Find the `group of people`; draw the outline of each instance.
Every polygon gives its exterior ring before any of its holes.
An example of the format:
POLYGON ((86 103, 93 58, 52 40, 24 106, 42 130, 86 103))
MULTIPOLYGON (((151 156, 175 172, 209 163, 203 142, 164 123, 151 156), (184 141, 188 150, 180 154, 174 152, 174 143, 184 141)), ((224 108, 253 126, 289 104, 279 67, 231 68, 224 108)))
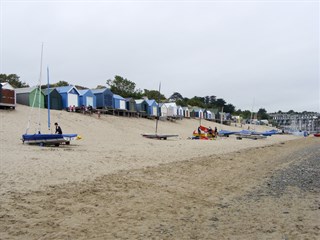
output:
MULTIPOLYGON (((217 137, 218 133, 217 127, 215 127, 214 131, 210 126, 207 131, 207 133, 210 137, 211 134, 211 137, 217 137)), ((201 132, 201 126, 199 126, 198 129, 198 133, 200 136, 201 132)))
POLYGON ((216 137, 218 134, 217 128, 216 126, 213 132, 213 130, 210 126, 208 129, 208 134, 209 134, 214 137, 216 137))

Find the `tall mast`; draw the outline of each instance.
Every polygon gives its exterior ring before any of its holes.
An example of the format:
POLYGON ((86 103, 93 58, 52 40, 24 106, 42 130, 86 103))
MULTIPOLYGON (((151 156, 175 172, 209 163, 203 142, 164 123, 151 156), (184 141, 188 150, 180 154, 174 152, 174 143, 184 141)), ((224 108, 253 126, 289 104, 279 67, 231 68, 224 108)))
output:
POLYGON ((156 125, 156 129, 155 134, 157 135, 158 126, 158 122, 160 114, 159 113, 160 99, 160 95, 161 85, 161 81, 159 85, 159 90, 158 103, 157 112, 156 125))
POLYGON ((41 111, 40 113, 41 103, 41 87, 42 71, 43 54, 43 48, 44 44, 42 42, 41 53, 40 70, 38 90, 38 126, 37 133, 40 133, 41 131, 41 124, 40 119, 41 111))
POLYGON ((47 66, 47 89, 48 105, 48 130, 50 130, 50 91, 49 76, 49 69, 47 66))

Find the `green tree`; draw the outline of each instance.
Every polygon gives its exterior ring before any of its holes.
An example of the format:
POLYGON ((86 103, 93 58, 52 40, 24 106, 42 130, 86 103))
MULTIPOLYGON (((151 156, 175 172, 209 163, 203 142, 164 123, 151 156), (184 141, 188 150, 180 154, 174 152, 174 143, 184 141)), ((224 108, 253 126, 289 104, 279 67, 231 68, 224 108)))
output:
POLYGON ((132 97, 141 96, 142 92, 140 89, 134 89, 136 88, 136 84, 133 82, 127 79, 120 76, 116 75, 113 80, 110 79, 106 82, 112 92, 126 98, 127 97, 132 97))
POLYGON ((295 114, 295 111, 294 110, 290 110, 286 113, 291 114, 295 114))
POLYGON ((169 98, 169 100, 171 100, 175 102, 179 101, 180 99, 180 101, 183 100, 183 96, 179 93, 178 92, 174 92, 169 98))
POLYGON ((68 82, 64 81, 60 81, 58 82, 54 84, 52 84, 56 87, 69 86, 70 84, 68 82))
POLYGON ((160 94, 158 90, 150 90, 144 89, 144 91, 143 95, 147 97, 149 99, 153 99, 157 101, 158 101, 159 97, 159 93, 160 95, 160 101, 162 101, 166 100, 166 97, 162 94, 160 94))
POLYGON ((240 116, 244 119, 251 119, 251 111, 247 110, 246 110, 242 111, 242 112, 240 116))
POLYGON ((216 100, 215 105, 217 108, 221 108, 225 106, 226 102, 224 99, 220 98, 216 100))
POLYGON ((260 120, 265 119, 269 119, 270 117, 267 113, 267 112, 264 108, 260 108, 257 113, 257 118, 260 120))
POLYGON ((107 87, 102 85, 97 85, 96 89, 102 89, 107 87))
POLYGON ((231 104, 228 104, 224 106, 224 112, 231 113, 232 115, 235 111, 235 106, 231 104))
POLYGON ((0 82, 8 82, 12 87, 16 88, 20 88, 29 87, 28 83, 22 82, 18 79, 20 78, 18 75, 14 74, 10 74, 8 75, 4 74, 0 74, 0 82))
POLYGON ((204 98, 202 97, 195 96, 189 100, 188 103, 189 105, 193 106, 202 107, 200 108, 205 108, 206 106, 204 102, 204 98))

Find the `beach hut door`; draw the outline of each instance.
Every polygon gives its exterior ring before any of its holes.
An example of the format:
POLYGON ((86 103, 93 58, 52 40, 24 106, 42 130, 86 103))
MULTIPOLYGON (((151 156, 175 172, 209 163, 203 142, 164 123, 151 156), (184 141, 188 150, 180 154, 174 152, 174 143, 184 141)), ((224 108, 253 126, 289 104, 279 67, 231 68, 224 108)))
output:
POLYGON ((78 107, 78 95, 74 94, 68 94, 68 105, 70 106, 74 106, 78 107))
POLYGON ((157 116, 157 106, 154 106, 153 109, 153 115, 157 116))
POLYGON ((120 109, 126 109, 126 102, 121 100, 120 103, 120 109))
POLYGON ((88 105, 93 106, 93 97, 91 97, 87 96, 86 99, 86 106, 90 106, 88 105))

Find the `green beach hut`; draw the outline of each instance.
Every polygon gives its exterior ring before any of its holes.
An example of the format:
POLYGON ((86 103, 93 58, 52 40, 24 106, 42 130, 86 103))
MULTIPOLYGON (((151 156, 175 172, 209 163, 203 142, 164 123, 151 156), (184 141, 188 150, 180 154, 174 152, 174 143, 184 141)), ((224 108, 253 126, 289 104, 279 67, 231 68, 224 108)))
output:
POLYGON ((45 106, 45 97, 42 91, 38 90, 40 89, 36 87, 32 87, 28 88, 19 88, 15 89, 16 91, 16 102, 23 105, 30 106, 39 107, 39 103, 40 104, 40 108, 44 108, 45 106))

